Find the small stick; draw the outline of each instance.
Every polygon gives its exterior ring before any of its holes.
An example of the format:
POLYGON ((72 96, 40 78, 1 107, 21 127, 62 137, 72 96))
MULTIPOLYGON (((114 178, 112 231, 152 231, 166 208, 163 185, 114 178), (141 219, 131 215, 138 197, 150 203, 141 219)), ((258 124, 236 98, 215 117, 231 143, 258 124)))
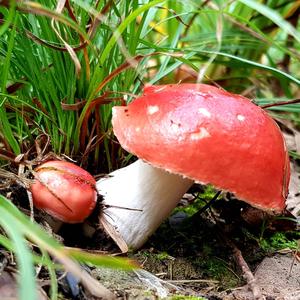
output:
POLYGON ((262 294, 260 287, 257 285, 256 280, 246 261, 244 259, 240 250, 236 247, 234 243, 230 241, 228 241, 228 243, 232 249, 235 260, 242 270, 243 274, 243 276, 246 280, 248 285, 252 292, 254 300, 264 300, 265 298, 262 294))
POLYGON ((220 233, 221 233, 221 237, 230 248, 232 249, 235 260, 238 265, 241 269, 243 273, 243 277, 246 279, 248 286, 252 292, 253 298, 255 300, 264 300, 266 299, 263 295, 260 288, 257 283, 255 278, 247 263, 244 259, 242 253, 237 247, 234 243, 227 235, 221 226, 220 226, 218 221, 214 215, 212 211, 211 212, 211 213, 216 223, 216 225, 220 233))
POLYGON ((216 284, 220 283, 219 282, 218 280, 213 280, 197 279, 192 279, 190 280, 166 280, 164 281, 169 282, 175 284, 182 284, 199 283, 216 284))
POLYGON ((300 240, 298 240, 298 244, 297 248, 294 253, 292 261, 289 272, 288 277, 290 277, 292 273, 293 266, 295 262, 298 255, 298 253, 300 249, 300 240))
POLYGON ((300 102, 300 99, 294 99, 292 100, 280 101, 272 103, 267 104, 260 106, 260 107, 264 109, 277 106, 282 106, 290 104, 295 104, 300 102))

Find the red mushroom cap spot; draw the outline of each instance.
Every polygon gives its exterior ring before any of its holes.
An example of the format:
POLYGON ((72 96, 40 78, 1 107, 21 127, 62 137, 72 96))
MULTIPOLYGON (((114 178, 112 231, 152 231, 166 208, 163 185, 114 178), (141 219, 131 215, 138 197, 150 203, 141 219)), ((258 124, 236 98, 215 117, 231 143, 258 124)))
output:
POLYGON ((153 165, 164 169, 172 173, 179 174, 205 184, 209 183, 218 188, 232 192, 240 199, 254 206, 267 210, 282 211, 285 206, 285 199, 287 195, 289 179, 289 160, 283 137, 279 128, 272 118, 263 110, 244 97, 230 93, 212 86, 201 84, 181 84, 177 85, 151 86, 145 87, 144 94, 125 107, 114 107, 112 120, 114 132, 123 148, 153 165))
POLYGON ((92 175, 80 167, 72 163, 63 161, 49 161, 37 167, 36 171, 35 180, 30 189, 32 193, 34 206, 45 211, 54 217, 68 223, 79 223, 88 217, 96 205, 97 197, 97 193, 95 187, 96 182, 92 175))

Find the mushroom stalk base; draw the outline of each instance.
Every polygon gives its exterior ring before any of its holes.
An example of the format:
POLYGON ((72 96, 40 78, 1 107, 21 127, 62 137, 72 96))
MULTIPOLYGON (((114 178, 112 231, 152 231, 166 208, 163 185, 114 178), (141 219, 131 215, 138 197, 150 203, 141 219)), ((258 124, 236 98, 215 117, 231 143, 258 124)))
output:
POLYGON ((137 160, 136 162, 124 168, 115 171, 110 174, 108 178, 101 179, 97 183, 97 189, 104 199, 103 204, 107 206, 101 216, 101 222, 106 230, 115 241, 124 253, 129 249, 137 249, 143 245, 149 237, 170 214, 185 193, 194 182, 179 175, 173 174, 145 163, 141 160, 137 160))

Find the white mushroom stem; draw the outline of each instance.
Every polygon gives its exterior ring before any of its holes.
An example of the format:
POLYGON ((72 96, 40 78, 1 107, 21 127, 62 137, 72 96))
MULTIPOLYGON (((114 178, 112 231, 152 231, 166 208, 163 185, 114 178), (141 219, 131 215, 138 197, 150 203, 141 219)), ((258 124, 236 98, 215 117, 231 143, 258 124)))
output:
POLYGON ((170 214, 185 193, 193 183, 193 181, 152 166, 140 160, 137 161, 126 167, 113 172, 106 178, 102 179, 97 182, 97 189, 104 199, 103 203, 107 205, 101 217, 101 222, 123 252, 128 251, 128 248, 132 249, 136 249, 142 246, 149 237, 170 214))

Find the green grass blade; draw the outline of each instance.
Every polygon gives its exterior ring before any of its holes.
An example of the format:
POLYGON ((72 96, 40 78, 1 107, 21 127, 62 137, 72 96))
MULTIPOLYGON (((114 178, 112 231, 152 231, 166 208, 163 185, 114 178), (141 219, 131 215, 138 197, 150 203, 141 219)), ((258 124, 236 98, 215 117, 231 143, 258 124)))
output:
POLYGON ((191 52, 181 57, 176 57, 174 58, 178 60, 176 62, 168 66, 163 70, 161 70, 159 74, 155 74, 157 75, 152 79, 149 82, 149 84, 154 84, 169 74, 173 71, 177 69, 178 67, 184 63, 191 65, 189 61, 190 58, 194 56, 197 52, 191 52))
POLYGON ((205 50, 200 50, 199 53, 215 54, 233 59, 254 67, 265 70, 270 71, 280 76, 282 76, 299 85, 300 85, 300 80, 289 74, 279 69, 275 68, 247 59, 230 54, 222 52, 213 51, 205 50))
POLYGON ((111 266, 116 267, 128 269, 135 267, 132 261, 124 259, 115 259, 114 257, 110 257, 98 255, 93 255, 89 253, 83 251, 79 253, 75 250, 70 249, 66 249, 54 239, 51 237, 35 223, 32 223, 28 217, 23 214, 9 201, 0 195, 0 206, 9 213, 14 216, 16 225, 22 227, 23 232, 28 238, 41 247, 49 252, 49 248, 54 253, 58 254, 66 258, 70 252, 70 257, 77 258, 82 262, 86 259, 86 261, 92 263, 101 264, 101 260, 107 266, 109 267, 109 262, 111 259, 111 266))
MULTIPOLYGON (((11 0, 10 3, 10 7, 7 16, 6 20, 0 27, 0 36, 4 34, 8 29, 9 27, 13 22, 15 17, 16 5, 16 0, 11 0)), ((4 10, 1 6, 0 9, 0 14, 1 12, 5 13, 5 8, 4 10)))
POLYGON ((132 270, 138 267, 136 263, 133 261, 127 260, 126 262, 123 258, 113 257, 84 252, 80 250, 74 249, 68 249, 64 251, 71 257, 72 257, 78 261, 81 262, 89 263, 95 266, 101 266, 110 268, 114 268, 126 270, 132 270))
POLYGON ((49 273, 50 279, 50 299, 53 300, 57 300, 58 298, 58 281, 57 279, 55 266, 47 252, 45 250, 41 249, 42 254, 43 258, 43 264, 46 265, 47 268, 49 273))
MULTIPOLYGON (((9 236, 13 245, 14 251, 16 255, 19 269, 20 270, 19 285, 20 285, 19 296, 21 300, 26 300, 30 299, 34 300, 37 299, 37 292, 35 280, 35 276, 33 266, 33 261, 32 256, 26 243, 22 233, 19 227, 15 222, 15 219, 6 211, 4 207, 0 206, 0 212, 1 216, 0 223, 3 228, 9 236)), ((1 195, 1 200, 5 199, 1 195)))
MULTIPOLYGON (((3 98, 0 102, 1 103, 0 110, 0 129, 5 137, 5 138, 7 142, 14 152, 15 154, 19 154, 20 152, 20 148, 18 143, 15 137, 14 136, 12 128, 8 118, 4 104, 6 97, 2 96, 0 99, 3 98)), ((14 46, 14 42, 16 34, 16 26, 18 18, 17 17, 14 19, 14 23, 9 37, 7 53, 2 70, 1 71, 1 91, 5 92, 6 90, 6 85, 8 78, 10 63, 12 55, 12 51, 14 46)))
MULTIPOLYGON (((129 14, 121 24, 114 31, 112 36, 106 45, 100 57, 96 70, 99 70, 99 66, 102 66, 108 58, 109 55, 115 45, 117 41, 121 36, 125 29, 129 26, 131 22, 135 20, 137 16, 141 15, 144 12, 148 10, 152 7, 164 2, 166 0, 154 0, 141 6, 129 14)), ((96 71, 91 81, 91 89, 89 90, 88 97, 90 100, 95 96, 93 93, 96 84, 98 80, 98 73, 100 73, 96 71)))
POLYGON ((300 42, 300 33, 287 21, 283 18, 282 17, 279 13, 265 5, 262 4, 257 1, 249 0, 238 0, 238 1, 255 10, 261 14, 268 18, 284 31, 292 36, 299 42, 300 42))

